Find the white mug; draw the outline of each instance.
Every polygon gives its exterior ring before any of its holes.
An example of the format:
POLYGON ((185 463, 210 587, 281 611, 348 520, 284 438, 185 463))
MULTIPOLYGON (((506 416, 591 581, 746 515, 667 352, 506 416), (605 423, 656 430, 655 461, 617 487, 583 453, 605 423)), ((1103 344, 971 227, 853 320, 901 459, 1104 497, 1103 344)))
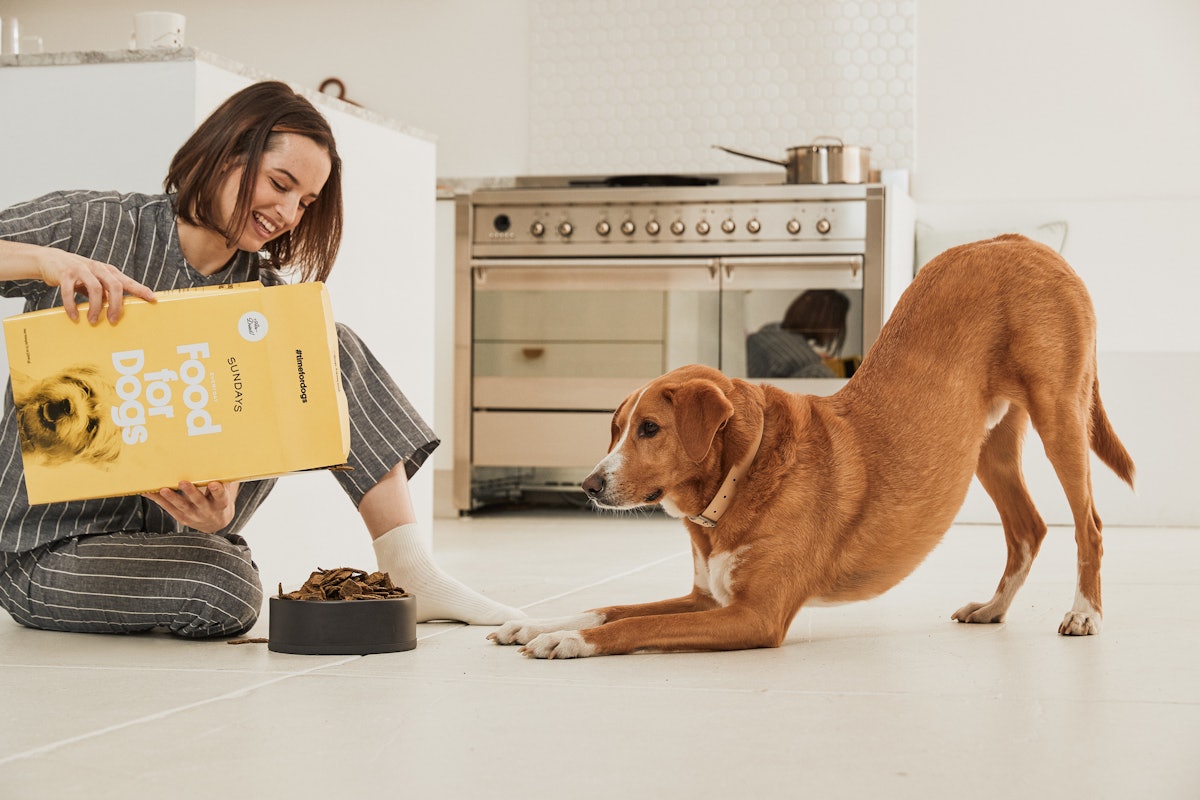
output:
POLYGON ((17 55, 20 51, 20 41, 19 24, 17 18, 5 18, 0 21, 0 54, 17 55))
POLYGON ((130 41, 130 49, 175 48, 184 47, 185 16, 177 13, 153 11, 134 13, 134 31, 130 41))

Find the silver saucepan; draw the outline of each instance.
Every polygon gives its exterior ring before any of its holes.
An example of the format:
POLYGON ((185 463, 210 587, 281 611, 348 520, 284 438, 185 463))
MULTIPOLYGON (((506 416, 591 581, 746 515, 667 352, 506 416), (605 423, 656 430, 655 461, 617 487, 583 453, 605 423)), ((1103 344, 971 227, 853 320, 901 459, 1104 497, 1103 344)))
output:
POLYGON ((857 146, 846 146, 838 137, 820 136, 814 143, 788 148, 786 161, 740 151, 719 145, 713 145, 718 149, 732 154, 786 167, 788 184, 866 183, 869 179, 870 163, 870 148, 857 146), (829 140, 837 144, 822 144, 819 140, 829 140))

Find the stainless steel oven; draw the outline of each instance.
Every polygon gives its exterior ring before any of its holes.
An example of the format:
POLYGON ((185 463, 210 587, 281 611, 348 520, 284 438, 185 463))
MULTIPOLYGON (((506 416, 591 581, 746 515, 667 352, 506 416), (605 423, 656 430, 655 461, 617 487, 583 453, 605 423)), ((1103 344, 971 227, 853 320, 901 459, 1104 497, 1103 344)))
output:
POLYGON ((909 199, 882 185, 797 185, 757 183, 752 175, 696 177, 695 185, 601 186, 591 179, 527 179, 512 188, 480 190, 459 197, 456 209, 454 503, 463 512, 497 501, 522 499, 535 492, 573 492, 608 446, 610 413, 629 392, 665 371, 689 363, 706 363, 733 376, 774 383, 792 391, 825 394, 838 390, 876 337, 891 306, 912 275, 912 225, 909 199), (812 291, 839 296, 844 304, 844 338, 838 352, 819 352, 821 377, 786 377, 784 372, 765 373, 753 350, 762 335, 775 335, 796 298, 812 291))

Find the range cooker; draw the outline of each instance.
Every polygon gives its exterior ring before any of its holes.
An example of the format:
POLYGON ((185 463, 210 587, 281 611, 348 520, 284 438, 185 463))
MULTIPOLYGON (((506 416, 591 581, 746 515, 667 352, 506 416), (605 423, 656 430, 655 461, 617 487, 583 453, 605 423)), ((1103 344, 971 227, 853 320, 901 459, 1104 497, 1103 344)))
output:
POLYGON ((730 375, 811 394, 829 394, 840 388, 873 341, 913 271, 913 204, 901 188, 880 184, 783 185, 774 174, 741 173, 691 176, 545 176, 518 179, 512 187, 480 189, 456 200, 455 305, 454 504, 463 513, 491 503, 578 492, 578 484, 607 450, 611 413, 627 394, 663 372, 688 363, 708 364, 730 375), (792 301, 808 290, 834 290, 848 300, 845 339, 837 358, 826 358, 836 377, 789 377, 756 373, 747 348, 755 332, 778 325, 792 301))

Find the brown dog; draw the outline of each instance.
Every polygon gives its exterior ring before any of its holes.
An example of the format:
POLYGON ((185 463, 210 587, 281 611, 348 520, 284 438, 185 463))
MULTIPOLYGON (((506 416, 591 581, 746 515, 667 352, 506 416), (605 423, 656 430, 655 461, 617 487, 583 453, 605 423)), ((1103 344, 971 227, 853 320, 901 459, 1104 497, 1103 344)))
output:
POLYGON ((952 524, 975 473, 999 509, 1008 548, 1007 564, 995 594, 987 603, 970 603, 952 615, 961 622, 1000 622, 1022 583, 1047 531, 1023 483, 1021 441, 1031 420, 1071 504, 1078 550, 1078 592, 1058 632, 1072 636, 1097 633, 1101 622, 1101 524, 1093 503, 1089 449, 1132 486, 1134 464, 1105 416, 1097 386, 1095 316, 1084 284, 1053 250, 1019 236, 1003 236, 949 250, 924 268, 909 287, 854 377, 833 397, 801 396, 728 378, 705 366, 680 367, 628 396, 613 416, 611 450, 582 485, 597 506, 619 510, 660 502, 669 514, 684 517, 692 542, 696 580, 690 595, 654 603, 602 608, 564 619, 510 621, 489 637, 502 644, 519 643, 525 655, 554 658, 649 651, 716 650, 779 646, 802 604, 849 602, 876 596, 898 583, 922 561, 952 524))

